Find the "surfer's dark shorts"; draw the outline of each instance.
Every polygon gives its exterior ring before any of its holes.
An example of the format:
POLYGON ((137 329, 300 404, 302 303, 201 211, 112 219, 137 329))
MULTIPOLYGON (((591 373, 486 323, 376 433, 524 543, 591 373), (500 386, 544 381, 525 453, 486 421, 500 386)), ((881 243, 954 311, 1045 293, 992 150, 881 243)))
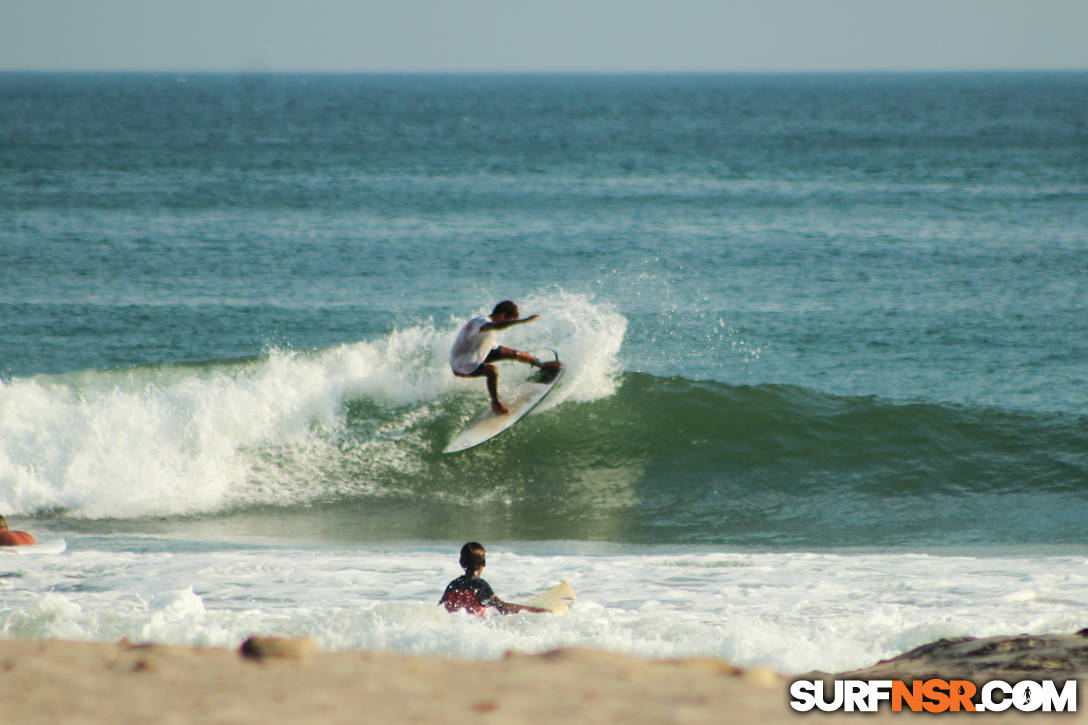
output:
POLYGON ((485 358, 484 362, 492 362, 510 357, 513 355, 513 351, 500 346, 492 349, 485 358))
POLYGON ((500 346, 493 349, 488 353, 483 362, 475 368, 470 373, 464 374, 459 374, 465 377, 471 377, 483 375, 482 365, 504 359, 510 359, 516 357, 516 351, 505 347, 500 346))

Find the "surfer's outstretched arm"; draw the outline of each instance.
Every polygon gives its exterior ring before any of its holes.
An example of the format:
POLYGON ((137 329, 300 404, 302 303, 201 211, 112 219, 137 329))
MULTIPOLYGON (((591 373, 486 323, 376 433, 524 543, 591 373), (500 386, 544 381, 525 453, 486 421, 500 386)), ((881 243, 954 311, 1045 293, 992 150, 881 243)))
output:
POLYGON ((539 319, 539 315, 535 314, 525 318, 515 318, 497 317, 493 316, 491 321, 485 324, 482 329, 484 330, 493 329, 493 330, 504 329, 516 325, 528 323, 539 319))

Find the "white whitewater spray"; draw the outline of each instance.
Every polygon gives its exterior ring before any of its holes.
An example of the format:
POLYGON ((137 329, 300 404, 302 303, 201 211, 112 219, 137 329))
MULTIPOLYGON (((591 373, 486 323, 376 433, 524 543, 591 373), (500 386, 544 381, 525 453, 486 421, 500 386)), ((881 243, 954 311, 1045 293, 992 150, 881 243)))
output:
MULTIPOLYGON (((354 447, 408 471, 413 464, 402 441, 442 412, 438 401, 457 395, 478 395, 485 402, 482 383, 455 378, 448 370, 448 349, 461 320, 451 320, 440 327, 431 322, 392 331, 384 337, 311 352, 272 350, 256 362, 187 366, 161 366, 14 379, 0 386, 0 510, 14 514, 54 511, 90 518, 174 515, 210 512, 239 505, 306 501, 330 493, 324 472, 342 449, 347 407, 352 400, 370 400, 379 410, 368 440, 352 442, 354 447)), ((562 291, 540 299, 526 298, 522 307, 542 313, 539 322, 510 330, 503 342, 525 349, 557 347, 571 371, 549 405, 607 397, 614 391, 626 319, 608 307, 562 291)))

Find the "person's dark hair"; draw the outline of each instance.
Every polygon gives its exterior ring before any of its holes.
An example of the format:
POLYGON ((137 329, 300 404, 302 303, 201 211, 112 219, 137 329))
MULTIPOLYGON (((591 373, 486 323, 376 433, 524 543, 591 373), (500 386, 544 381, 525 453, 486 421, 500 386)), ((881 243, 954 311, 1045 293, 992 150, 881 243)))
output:
POLYGON ((7 529, 8 525, 4 516, 0 515, 0 530, 7 529))
POLYGON ((496 304, 491 314, 492 317, 499 315, 510 317, 517 319, 520 317, 519 311, 517 306, 512 300, 505 300, 496 304))
POLYGON ((460 564, 467 573, 471 573, 476 572, 483 568, 486 563, 486 551, 482 544, 475 542, 468 542, 462 547, 460 555, 460 564))

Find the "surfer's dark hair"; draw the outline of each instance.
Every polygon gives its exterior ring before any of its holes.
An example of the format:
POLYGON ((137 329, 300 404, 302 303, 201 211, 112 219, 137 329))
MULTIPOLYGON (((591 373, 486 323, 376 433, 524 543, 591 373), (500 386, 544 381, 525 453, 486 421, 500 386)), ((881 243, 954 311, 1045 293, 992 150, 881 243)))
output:
POLYGON ((520 316, 517 305, 511 300, 505 300, 496 304, 491 314, 492 318, 499 315, 518 319, 520 316))
POLYGON ((471 573, 476 572, 483 568, 486 563, 486 551, 482 544, 475 542, 468 542, 462 547, 460 555, 460 564, 467 573, 471 573))
POLYGON ((0 515, 0 530, 7 529, 8 525, 4 516, 0 515))

